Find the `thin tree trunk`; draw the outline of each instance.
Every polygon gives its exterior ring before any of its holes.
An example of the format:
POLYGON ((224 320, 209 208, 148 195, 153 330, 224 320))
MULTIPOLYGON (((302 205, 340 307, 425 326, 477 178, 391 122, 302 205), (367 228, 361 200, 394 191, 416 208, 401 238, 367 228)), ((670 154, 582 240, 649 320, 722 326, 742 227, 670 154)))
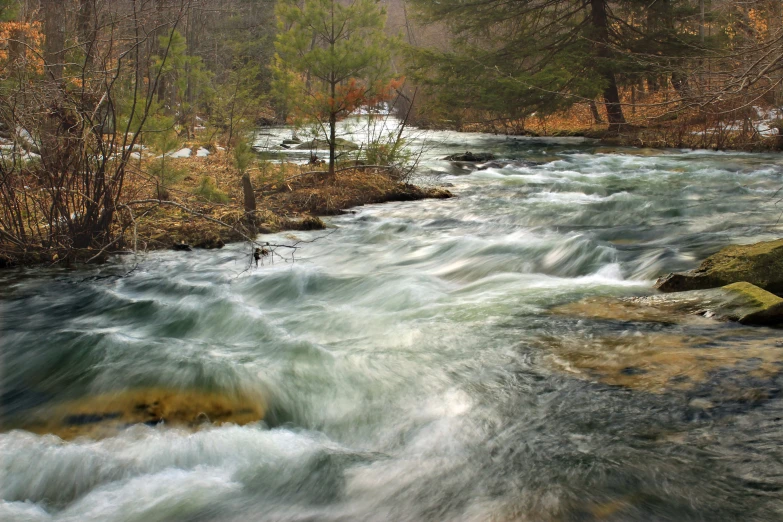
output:
POLYGON ((93 58, 93 49, 96 36, 96 24, 94 23, 95 13, 95 0, 79 0, 78 25, 78 32, 79 44, 84 54, 85 69, 91 65, 93 58))
POLYGON ((246 172, 242 177, 242 181, 244 201, 244 207, 246 218, 250 221, 252 220, 252 216, 257 208, 255 194, 250 177, 246 172))
POLYGON ((616 79, 611 67, 607 62, 611 57, 611 51, 608 46, 609 40, 608 20, 605 0, 591 0, 592 13, 592 21, 596 43, 596 55, 598 59, 598 68, 605 81, 605 87, 603 93, 603 97, 606 108, 608 121, 611 131, 617 132, 622 125, 626 123, 623 113, 616 79))
POLYGON ((329 178, 334 180, 335 174, 336 152, 336 127, 337 123, 336 114, 333 110, 330 113, 330 122, 329 120, 330 129, 329 148, 330 146, 329 167, 329 178))
POLYGON ((62 0, 42 0, 43 30, 45 38, 44 53, 47 73, 55 80, 61 80, 63 76, 63 55, 65 44, 65 2, 62 0))
POLYGON ((596 103, 594 100, 590 100, 589 105, 593 120, 595 124, 602 124, 603 122, 596 103))

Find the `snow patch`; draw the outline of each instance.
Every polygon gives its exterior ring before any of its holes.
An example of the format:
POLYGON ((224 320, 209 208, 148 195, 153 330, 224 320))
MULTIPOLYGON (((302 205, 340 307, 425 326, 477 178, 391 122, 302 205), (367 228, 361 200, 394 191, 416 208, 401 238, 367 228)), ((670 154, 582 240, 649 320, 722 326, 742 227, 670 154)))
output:
POLYGON ((184 148, 180 150, 179 151, 168 154, 168 157, 175 159, 189 158, 192 154, 192 150, 189 148, 184 148))

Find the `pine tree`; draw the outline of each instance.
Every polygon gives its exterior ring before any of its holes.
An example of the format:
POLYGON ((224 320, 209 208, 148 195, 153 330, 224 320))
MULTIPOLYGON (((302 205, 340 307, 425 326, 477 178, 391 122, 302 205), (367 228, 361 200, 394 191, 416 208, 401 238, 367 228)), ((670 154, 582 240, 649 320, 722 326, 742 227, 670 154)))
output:
POLYGON ((337 139, 336 128, 338 120, 366 102, 388 77, 391 58, 391 41, 384 35, 385 11, 373 0, 356 0, 348 4, 335 0, 280 0, 277 10, 279 33, 276 42, 276 55, 273 67, 275 71, 274 89, 280 103, 293 107, 321 126, 329 145, 329 176, 334 178, 337 139))
POLYGON ((611 130, 617 131, 626 122, 618 90, 620 83, 646 71, 668 69, 668 58, 687 47, 685 31, 679 31, 672 22, 687 0, 657 0, 657 10, 669 21, 656 25, 653 36, 629 23, 624 16, 635 10, 649 11, 647 0, 626 0, 611 2, 607 0, 519 0, 512 2, 501 0, 412 0, 427 19, 434 22, 446 22, 454 37, 448 51, 413 50, 416 64, 413 72, 416 77, 437 87, 442 101, 452 106, 477 108, 509 117, 522 117, 535 113, 553 112, 577 102, 590 101, 600 96, 603 100, 611 130))

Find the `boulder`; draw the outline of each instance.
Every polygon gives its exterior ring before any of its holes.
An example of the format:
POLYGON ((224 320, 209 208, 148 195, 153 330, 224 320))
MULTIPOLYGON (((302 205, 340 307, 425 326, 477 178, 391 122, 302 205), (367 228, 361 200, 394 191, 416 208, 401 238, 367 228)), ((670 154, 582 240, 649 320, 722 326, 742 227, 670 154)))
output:
POLYGON ((495 159, 494 155, 490 153, 479 153, 475 154, 471 152, 466 152, 463 154, 457 154, 451 155, 446 157, 445 160, 450 161, 461 162, 478 163, 482 163, 490 161, 495 159))
POLYGON ((743 324, 754 325, 783 325, 783 299, 752 284, 745 282, 741 282, 722 287, 731 296, 724 305, 726 316, 743 324))
POLYGON ((670 274, 658 280, 655 287, 662 292, 676 292, 720 287, 740 282, 747 282, 779 296, 783 296, 783 239, 767 242, 748 245, 738 245, 727 247, 705 260, 698 269, 687 272, 670 274))

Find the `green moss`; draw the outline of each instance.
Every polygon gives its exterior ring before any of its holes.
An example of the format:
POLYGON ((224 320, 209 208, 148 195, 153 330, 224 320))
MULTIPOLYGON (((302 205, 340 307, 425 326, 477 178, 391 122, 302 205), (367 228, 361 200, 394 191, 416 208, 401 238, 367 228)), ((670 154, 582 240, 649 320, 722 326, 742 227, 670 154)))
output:
POLYGON ((697 270, 679 274, 672 274, 657 283, 656 288, 666 292, 694 290, 719 287, 745 281, 779 296, 783 295, 783 239, 774 241, 745 245, 729 246, 705 260, 697 270))
POLYGON ((724 287, 724 289, 734 293, 739 294, 751 301, 755 304, 763 308, 769 308, 778 305, 783 304, 783 299, 752 284, 745 282, 739 282, 724 287))

